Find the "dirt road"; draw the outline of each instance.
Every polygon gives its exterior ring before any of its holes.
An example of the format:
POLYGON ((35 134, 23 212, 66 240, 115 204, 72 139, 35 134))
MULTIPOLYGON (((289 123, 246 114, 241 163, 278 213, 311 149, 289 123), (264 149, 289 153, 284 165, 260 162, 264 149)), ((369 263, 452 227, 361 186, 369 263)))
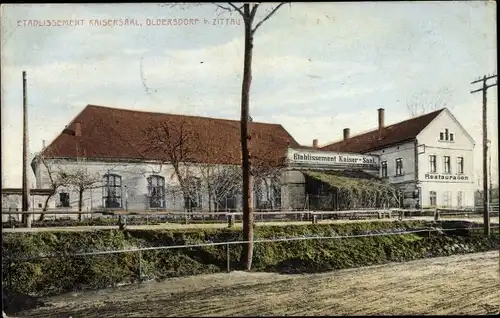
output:
POLYGON ((271 273, 250 273, 238 272, 172 279, 161 282, 154 282, 97 291, 67 294, 44 299, 50 306, 17 313, 16 317, 107 317, 115 316, 130 317, 189 316, 311 315, 354 315, 445 314, 491 314, 500 311, 499 252, 489 252, 463 255, 339 271, 321 274, 295 275, 282 275, 271 273))

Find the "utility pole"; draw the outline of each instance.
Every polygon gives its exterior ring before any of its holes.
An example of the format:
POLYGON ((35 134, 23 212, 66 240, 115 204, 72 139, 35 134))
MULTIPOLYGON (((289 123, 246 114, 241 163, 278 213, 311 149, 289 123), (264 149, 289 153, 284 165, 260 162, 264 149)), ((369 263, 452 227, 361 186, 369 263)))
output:
MULTIPOLYGON (((22 212, 28 212, 30 203, 29 204, 30 191, 28 181, 28 126, 27 103, 27 88, 26 71, 22 71, 23 83, 23 158, 22 164, 23 168, 22 175, 22 212)), ((26 227, 31 227, 31 219, 29 214, 23 213, 22 216, 22 221, 26 227)))
POLYGON ((483 207, 484 229, 484 234, 489 237, 490 234, 490 224, 489 209, 489 205, 488 176, 488 149, 487 126, 487 89, 497 85, 496 83, 489 85, 487 84, 487 80, 492 79, 497 77, 497 75, 485 76, 481 79, 475 80, 471 84, 482 82, 482 88, 472 91, 471 90, 471 94, 482 92, 483 112, 482 111, 483 119, 482 127, 483 129, 483 207))
MULTIPOLYGON (((493 199, 493 193, 492 189, 493 189, 492 181, 492 177, 491 160, 491 147, 487 150, 489 150, 489 208, 492 209, 493 199)), ((491 144, 491 141, 489 141, 489 144, 491 144)))

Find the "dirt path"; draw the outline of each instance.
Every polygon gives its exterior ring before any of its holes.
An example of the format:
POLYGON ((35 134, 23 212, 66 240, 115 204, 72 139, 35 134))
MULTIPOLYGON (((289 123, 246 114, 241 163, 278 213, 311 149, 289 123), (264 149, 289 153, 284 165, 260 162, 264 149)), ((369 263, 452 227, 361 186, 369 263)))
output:
POLYGON ((485 314, 500 311, 499 252, 490 252, 431 259, 339 271, 321 274, 295 275, 282 275, 271 273, 248 273, 238 272, 172 279, 164 281, 97 291, 67 294, 45 299, 51 306, 18 313, 16 317, 107 317, 213 316, 290 315, 362 315, 435 314, 439 315, 456 314, 485 314))

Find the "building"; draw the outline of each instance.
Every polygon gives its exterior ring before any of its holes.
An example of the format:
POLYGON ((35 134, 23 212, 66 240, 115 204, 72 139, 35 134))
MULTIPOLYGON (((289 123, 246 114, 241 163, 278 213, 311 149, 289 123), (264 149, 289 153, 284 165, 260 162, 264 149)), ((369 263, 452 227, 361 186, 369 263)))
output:
MULTIPOLYGON (((22 209, 22 188, 3 188, 1 192, 2 192, 2 211, 5 213, 2 213, 2 222, 5 222, 9 220, 9 218, 14 219, 21 220, 21 214, 15 212, 20 212, 22 209)), ((42 209, 48 196, 52 195, 52 189, 40 189, 36 188, 34 189, 30 189, 30 206, 35 208, 42 209)))
MULTIPOLYGON (((240 121, 127 110, 93 105, 87 105, 65 128, 32 162, 37 185, 50 188, 54 180, 61 183, 56 196, 50 200, 50 208, 92 210, 117 209, 142 210, 146 209, 189 210, 238 210, 241 205, 240 168, 241 164, 240 121)), ((270 208, 281 206, 280 168, 283 164, 287 147, 299 147, 298 143, 281 125, 253 122, 248 125, 252 136, 251 149, 254 179, 254 203, 256 208, 270 208)))
POLYGON ((399 206, 397 198, 397 190, 379 177, 379 157, 374 155, 364 155, 353 153, 330 151, 323 151, 317 148, 317 141, 314 141, 314 148, 304 147, 296 149, 288 147, 286 164, 283 171, 282 201, 287 204, 284 209, 343 210, 358 208, 390 207, 399 206))
POLYGON ((386 127, 384 109, 378 109, 378 127, 368 132, 354 136, 350 136, 350 128, 344 129, 344 136, 343 140, 321 147, 323 151, 341 151, 380 156, 380 176, 399 188, 404 196, 403 206, 432 207, 438 206, 453 207, 473 206, 475 190, 473 152, 475 143, 472 138, 446 107, 430 113, 391 125, 386 127))
MULTIPOLYGON (((128 110, 88 104, 32 162, 38 188, 52 188, 57 183, 58 193, 50 199, 49 208, 76 209, 84 211, 108 209, 146 210, 159 209, 174 211, 236 211, 241 209, 241 154, 239 121, 128 110)), ((250 122, 252 173, 254 177, 253 200, 255 209, 319 209, 336 210, 386 206, 471 206, 474 194, 472 153, 474 142, 449 111, 445 109, 389 126, 384 126, 384 110, 379 108, 379 128, 357 136, 349 136, 349 129, 344 129, 344 140, 320 147, 315 139, 312 147, 300 145, 280 124, 250 122)))

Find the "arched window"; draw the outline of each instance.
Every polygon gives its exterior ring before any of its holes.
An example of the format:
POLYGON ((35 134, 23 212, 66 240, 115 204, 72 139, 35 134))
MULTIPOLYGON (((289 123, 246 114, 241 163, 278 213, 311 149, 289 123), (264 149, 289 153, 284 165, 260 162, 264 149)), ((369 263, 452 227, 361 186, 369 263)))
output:
POLYGON ((148 190, 149 204, 150 208, 165 208, 165 181, 164 177, 157 175, 151 175, 148 179, 148 190))
POLYGON ((103 178, 103 192, 104 208, 122 208, 122 180, 120 175, 114 174, 106 174, 103 178))

